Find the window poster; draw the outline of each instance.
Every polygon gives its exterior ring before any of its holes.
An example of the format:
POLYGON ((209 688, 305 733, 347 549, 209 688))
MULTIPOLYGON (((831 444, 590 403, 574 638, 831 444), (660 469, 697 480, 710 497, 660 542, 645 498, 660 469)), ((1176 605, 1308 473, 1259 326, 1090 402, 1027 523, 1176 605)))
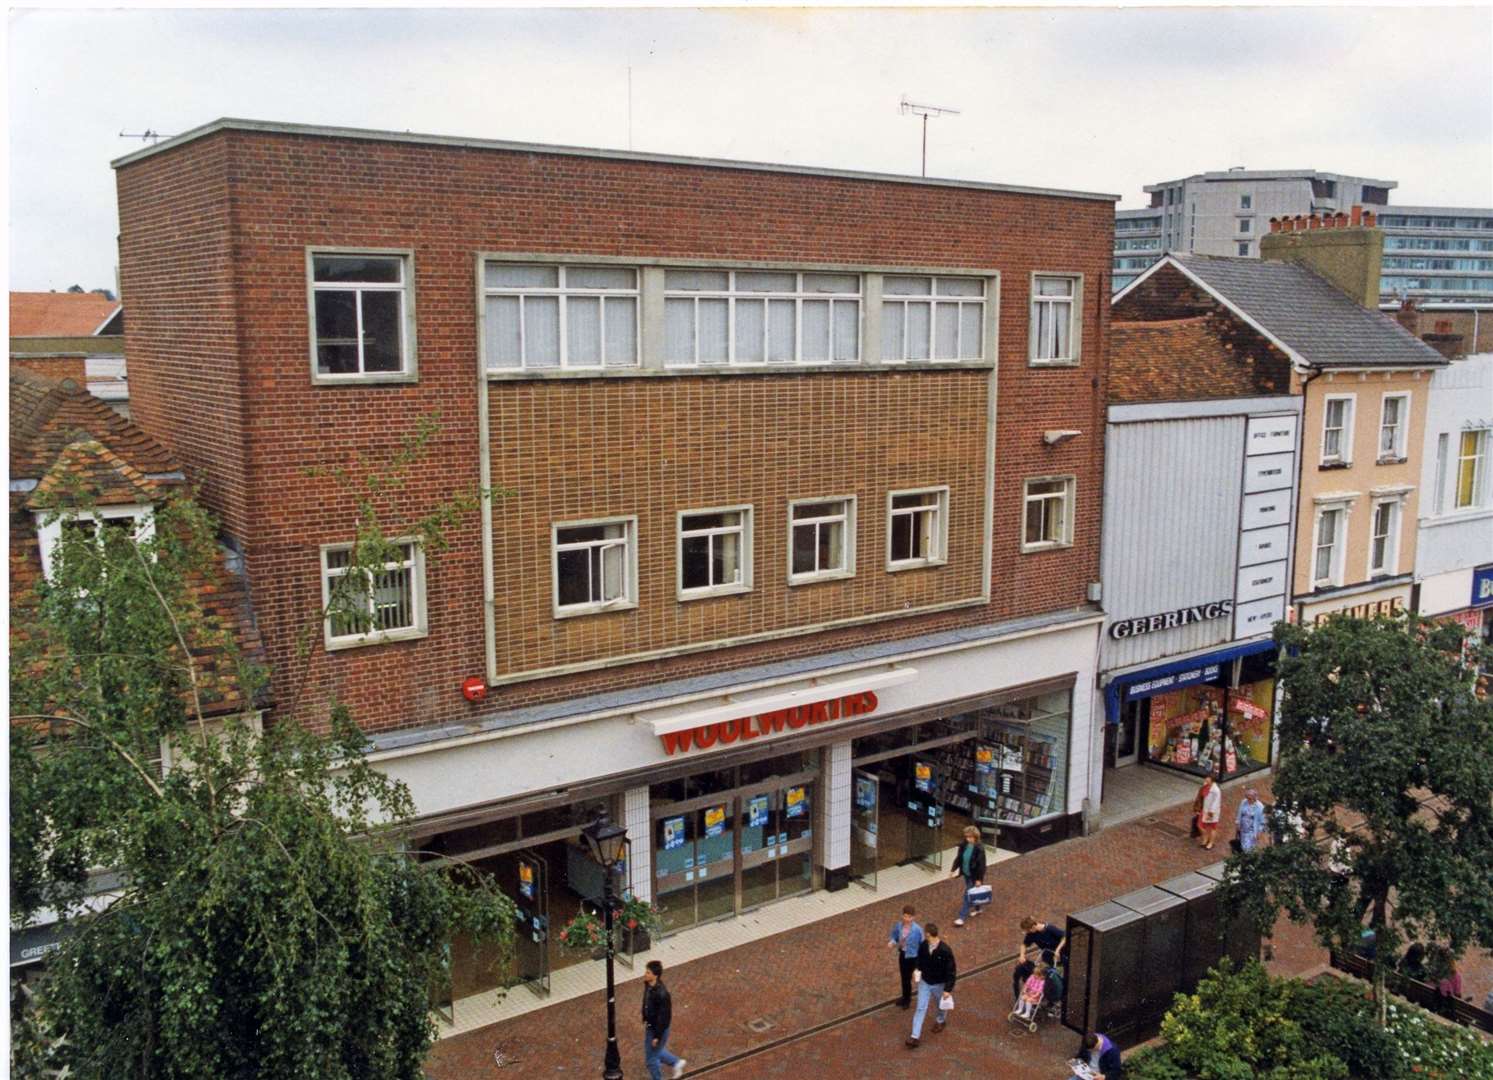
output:
POLYGON ((1001 762, 1000 767, 1003 772, 1023 772, 1023 755, 1022 750, 1019 746, 1001 745, 1001 762))
POLYGON ((663 819, 662 823, 663 851, 673 850, 683 846, 685 837, 685 819, 681 816, 663 819))
POLYGON ((857 776, 855 784, 855 804, 858 809, 868 811, 875 809, 878 795, 878 781, 873 777, 857 776))
POLYGON ((917 790, 926 793, 931 793, 933 789, 932 772, 931 764, 919 761, 914 763, 914 785, 917 790))
POLYGON ((708 807, 704 810, 705 832, 707 837, 716 837, 721 835, 724 829, 725 805, 708 807))
POLYGON ((520 895, 531 900, 535 898, 535 868, 533 864, 521 859, 518 863, 518 887, 520 895))
POLYGON ((980 774, 987 774, 992 771, 994 760, 994 751, 992 747, 984 744, 976 746, 974 755, 976 772, 980 774))
POLYGON ((768 796, 764 794, 751 797, 748 801, 748 827, 764 827, 768 822, 768 796))
POLYGON ((785 795, 786 814, 787 818, 796 818, 803 815, 807 806, 806 789, 802 786, 788 788, 785 795))

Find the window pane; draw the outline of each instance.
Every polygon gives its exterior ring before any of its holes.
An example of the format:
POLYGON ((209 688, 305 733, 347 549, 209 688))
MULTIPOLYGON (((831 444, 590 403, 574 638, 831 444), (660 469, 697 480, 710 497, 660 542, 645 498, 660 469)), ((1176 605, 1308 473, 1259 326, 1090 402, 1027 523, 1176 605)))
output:
POLYGON ((521 361, 520 342, 519 299, 515 297, 487 297, 486 302, 486 362, 489 367, 518 367, 521 361))
POLYGON ((486 288, 522 289, 527 288, 558 288, 558 267, 491 262, 486 265, 484 277, 486 288))
POLYGON ((595 267, 569 267, 566 271, 566 287, 577 289, 614 289, 631 290, 636 288, 636 275, 634 270, 625 268, 595 267))
POLYGON ((818 561, 820 570, 839 569, 843 567, 843 525, 839 522, 831 522, 818 525, 818 561))
POLYGON ((567 364, 574 366, 595 366, 601 364, 601 326, 600 299, 595 297, 568 297, 566 301, 566 317, 568 345, 567 364))
POLYGON ((934 305, 935 329, 935 350, 933 356, 938 359, 956 359, 959 353, 957 339, 959 326, 957 305, 943 303, 934 305))
POLYGON ((1073 280, 1064 278, 1037 278, 1038 294, 1044 296, 1060 296, 1067 297, 1073 295, 1073 280))
POLYGON ((600 548, 602 587, 601 600, 610 601, 623 598, 626 591, 626 544, 617 543, 600 548))
POLYGON ((975 278, 938 278, 937 283, 937 292, 941 295, 949 296, 976 297, 983 296, 984 284, 982 280, 975 278))
POLYGON ((681 527, 685 532, 737 525, 739 521, 739 514, 733 512, 719 513, 697 514, 685 516, 682 520, 681 527))
POLYGON ((769 315, 768 358, 769 362, 791 362, 795 356, 795 313, 793 301, 769 301, 769 315))
POLYGON ((605 351, 605 363, 610 366, 629 366, 637 364, 637 318, 636 313, 637 301, 632 298, 607 298, 604 305, 604 313, 606 334, 605 351))
POLYGON ((313 274, 315 282, 397 283, 401 281, 401 259, 396 257, 340 256, 314 256, 313 261, 313 274))
POLYGON ((386 630, 411 628, 414 624, 411 585, 411 572, 407 569, 392 571, 385 571, 374 575, 374 624, 377 629, 386 630))
POLYGON ((960 319, 961 323, 960 358, 977 359, 983 357, 983 306, 975 304, 961 305, 960 319))
POLYGON ((887 303, 882 308, 882 360, 897 360, 906 358, 903 349, 903 328, 905 316, 905 305, 898 303, 887 303))
POLYGON ((907 308, 907 359, 929 359, 929 337, 930 303, 908 303, 907 308))
POLYGON ((791 273, 759 272, 738 272, 736 276, 736 291, 741 292, 760 292, 791 293, 795 291, 795 276, 791 273))
POLYGON ((810 526, 795 526, 792 531, 792 572, 796 574, 812 573, 815 569, 816 527, 810 526))
POLYGON ((590 573, 590 548, 557 552, 558 589, 560 606, 587 603, 591 601, 590 573))
POLYGON ((800 504, 793 507, 792 518, 798 520, 840 515, 844 513, 845 507, 844 503, 839 501, 800 504))
POLYGON ((931 279, 924 277, 888 276, 883 279, 883 295, 929 295, 931 291, 931 279))
POLYGON ((601 525, 586 525, 560 528, 556 530, 557 542, 561 544, 579 543, 597 541, 604 539, 608 536, 608 527, 601 525))
POLYGON ((702 363, 726 363, 729 357, 728 348, 728 301, 724 299, 701 299, 696 302, 698 308, 699 350, 698 360, 702 363))
POLYGON ((670 299, 665 301, 665 360, 670 363, 694 363, 694 301, 689 299, 670 299))
POLYGON ((557 297, 539 297, 531 296, 525 298, 523 307, 524 317, 524 353, 525 367, 558 367, 560 358, 559 339, 559 301, 557 297))
POLYGON ((665 273, 665 289, 672 291, 726 291, 728 284, 728 274, 724 272, 697 270, 670 270, 665 273))
POLYGON ((757 300, 737 300, 735 306, 736 333, 735 348, 737 361, 745 363, 762 362, 765 357, 764 335, 765 301, 757 300))
POLYGON ((740 535, 736 533, 725 533, 714 536, 712 572, 714 584, 721 585, 739 584, 741 580, 740 565, 740 535))
POLYGON ((360 296, 362 306, 363 352, 363 370, 373 372, 394 372, 402 369, 400 312, 402 293, 393 291, 363 291, 360 296))
POLYGON ((1071 304, 1066 304, 1051 304, 1054 323, 1054 348, 1053 359, 1071 359, 1071 352, 1070 334, 1071 326, 1071 304))
POLYGON ((859 276, 851 274, 803 274, 803 292, 808 293, 859 293, 859 276))
POLYGON ((891 558, 894 562, 912 558, 913 543, 912 539, 913 529, 913 514, 900 514, 894 516, 891 521, 891 558))
POLYGON ((682 585, 684 589, 704 588, 710 584, 709 548, 709 538, 705 536, 685 538, 681 545, 681 559, 682 585))
MULTIPOLYGON (((329 569, 342 569, 349 565, 351 558, 351 548, 346 548, 326 550, 325 556, 326 564, 329 569)), ((71 524, 82 524, 80 523, 67 523, 71 524)))
POLYGON ((829 325, 829 304, 825 301, 804 301, 802 305, 802 326, 801 359, 807 361, 826 361, 830 358, 829 325))
POLYGON ((833 303, 834 333, 833 359, 837 361, 853 361, 859 357, 859 303, 851 301, 838 301, 833 303))
POLYGON ((1044 539, 1055 542, 1060 542, 1064 536, 1064 508, 1065 500, 1061 497, 1052 497, 1044 500, 1044 539))
POLYGON ((1029 499, 1026 504, 1025 527, 1025 543, 1032 544, 1042 542, 1045 538, 1043 534, 1044 521, 1043 510, 1043 501, 1039 499, 1029 499))
POLYGON ((314 293, 317 343, 318 371, 323 374, 353 374, 358 372, 357 321, 357 295, 354 291, 319 290, 314 293))

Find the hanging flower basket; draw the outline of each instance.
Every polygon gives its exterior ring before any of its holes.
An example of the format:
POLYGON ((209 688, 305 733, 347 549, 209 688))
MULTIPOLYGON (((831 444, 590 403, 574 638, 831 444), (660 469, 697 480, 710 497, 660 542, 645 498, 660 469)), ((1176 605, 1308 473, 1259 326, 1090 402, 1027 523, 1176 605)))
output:
POLYGON ((605 947, 605 929, 602 920, 595 914, 583 909, 559 931, 559 940, 562 947, 573 950, 594 952, 605 947))
POLYGON ((622 897, 617 908, 616 917, 621 926, 630 933, 651 934, 661 927, 661 915, 659 909, 649 902, 637 898, 629 891, 622 897))

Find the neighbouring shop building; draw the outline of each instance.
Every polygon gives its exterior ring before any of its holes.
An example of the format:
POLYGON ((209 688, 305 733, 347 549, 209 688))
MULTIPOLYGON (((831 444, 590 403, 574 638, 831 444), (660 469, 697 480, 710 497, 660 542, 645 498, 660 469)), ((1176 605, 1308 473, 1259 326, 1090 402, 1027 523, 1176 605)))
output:
MULTIPOLYGON (((344 700, 373 740, 377 765, 408 783, 417 808, 411 851, 476 862, 519 900, 522 919, 515 976, 539 988, 561 956, 551 934, 602 888, 579 831, 603 809, 630 832, 625 885, 662 905, 667 931, 736 915, 789 895, 874 881, 888 864, 935 864, 966 822, 1020 850, 1072 835, 1096 800, 1102 732, 1093 725, 1111 195, 420 135, 221 120, 119 159, 121 276, 135 415, 204 476, 204 494, 245 566, 278 689, 298 688, 271 722, 322 725, 327 701, 344 700), (357 638, 329 620, 304 667, 294 653, 298 627, 344 565, 359 513, 355 495, 308 467, 386 455, 434 411, 443 425, 401 489, 378 496, 388 527, 403 529, 433 500, 480 487, 482 511, 459 523, 440 554, 410 544, 368 590, 380 630, 357 638), (192 335, 178 333, 185 289, 194 295, 192 335)), ((453 946, 453 998, 492 985, 480 955, 460 941, 453 946)))

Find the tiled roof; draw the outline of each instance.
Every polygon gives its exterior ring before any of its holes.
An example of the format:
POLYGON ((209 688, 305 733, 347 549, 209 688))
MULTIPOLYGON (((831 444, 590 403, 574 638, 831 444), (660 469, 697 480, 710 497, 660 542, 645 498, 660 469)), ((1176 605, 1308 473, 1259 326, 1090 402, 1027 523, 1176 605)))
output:
POLYGON ((1324 367, 1418 367, 1445 366, 1446 359, 1383 313, 1366 309, 1325 279, 1305 267, 1274 260, 1173 253, 1169 257, 1284 344, 1309 365, 1324 367))
POLYGON ((1288 362, 1282 353, 1230 315, 1212 311, 1203 315, 1154 321, 1115 321, 1110 324, 1108 391, 1110 402, 1183 401, 1290 393, 1288 362))
POLYGON ((10 479, 42 480, 67 447, 82 438, 96 441, 139 473, 148 476, 179 472, 180 467, 167 450, 140 428, 70 380, 55 381, 18 367, 10 372, 10 479))
POLYGON ((81 437, 65 447, 40 481, 27 502, 28 509, 38 510, 81 503, 100 506, 153 505, 163 496, 159 487, 97 440, 89 437, 81 437))
POLYGON ((120 306, 120 302, 92 293, 44 292, 10 292, 10 336, 74 336, 93 335, 120 306))

